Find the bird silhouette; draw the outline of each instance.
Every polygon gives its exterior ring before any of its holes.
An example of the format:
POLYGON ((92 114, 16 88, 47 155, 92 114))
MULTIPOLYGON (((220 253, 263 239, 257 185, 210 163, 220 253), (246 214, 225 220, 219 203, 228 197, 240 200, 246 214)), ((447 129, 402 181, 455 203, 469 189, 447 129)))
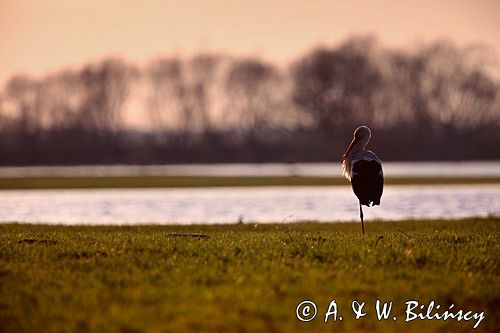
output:
POLYGON ((366 150, 366 147, 371 138, 371 130, 366 126, 360 126, 354 132, 354 137, 342 158, 342 163, 343 175, 350 180, 353 190, 359 201, 360 217, 362 225, 362 233, 365 234, 364 226, 362 205, 369 206, 379 205, 383 190, 383 182, 384 184, 382 163, 376 154, 369 150, 366 150))

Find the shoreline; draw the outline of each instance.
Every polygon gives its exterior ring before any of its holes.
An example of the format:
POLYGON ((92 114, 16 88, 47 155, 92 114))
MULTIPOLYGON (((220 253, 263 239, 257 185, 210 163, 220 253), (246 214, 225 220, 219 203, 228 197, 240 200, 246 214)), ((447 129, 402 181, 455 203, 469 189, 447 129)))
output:
MULTIPOLYGON (((14 177, 0 178, 0 190, 19 189, 68 189, 113 188, 174 188, 197 187, 247 187, 270 186, 346 186, 350 185, 347 179, 340 177, 313 177, 291 176, 247 176, 243 177, 223 176, 129 176, 103 177, 93 176, 73 177, 59 176, 51 177, 14 177)), ((500 184, 500 177, 391 177, 384 180, 384 185, 411 185, 484 184, 500 184)))

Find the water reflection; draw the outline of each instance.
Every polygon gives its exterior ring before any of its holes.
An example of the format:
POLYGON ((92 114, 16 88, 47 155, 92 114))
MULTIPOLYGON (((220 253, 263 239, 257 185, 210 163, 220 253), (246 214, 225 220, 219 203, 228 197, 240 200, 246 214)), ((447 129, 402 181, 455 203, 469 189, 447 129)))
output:
MULTIPOLYGON (((346 221, 357 220, 358 210, 356 199, 348 185, 340 187, 292 187, 216 188, 153 189, 142 189, 42 190, 10 190, 0 191, 0 221, 59 223, 68 224, 77 223, 100 224, 111 223, 115 224, 174 223, 235 223, 242 215, 244 222, 272 222, 306 220, 333 221, 346 221)), ((367 220, 382 219, 392 220, 410 218, 454 218, 472 216, 500 215, 500 185, 450 185, 446 186, 387 186, 384 192, 382 206, 365 209, 367 220)))

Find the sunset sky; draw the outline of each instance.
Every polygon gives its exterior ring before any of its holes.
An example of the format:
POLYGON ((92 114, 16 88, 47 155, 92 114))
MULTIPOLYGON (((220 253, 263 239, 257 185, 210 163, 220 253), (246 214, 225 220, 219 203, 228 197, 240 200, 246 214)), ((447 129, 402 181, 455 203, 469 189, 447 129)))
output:
POLYGON ((418 41, 427 41, 446 37, 460 44, 479 43, 488 45, 500 55, 500 0, 414 1, 393 1, 389 0, 367 1, 342 0, 338 1, 259 0, 247 1, 216 0, 152 1, 110 0, 0 0, 0 86, 14 73, 24 73, 39 75, 70 66, 77 66, 112 55, 140 64, 160 55, 174 54, 181 56, 189 56, 197 52, 223 52, 238 55, 260 56, 275 63, 286 63, 293 60, 311 47, 318 44, 334 44, 353 34, 374 33, 385 44, 398 47, 411 46, 418 41))

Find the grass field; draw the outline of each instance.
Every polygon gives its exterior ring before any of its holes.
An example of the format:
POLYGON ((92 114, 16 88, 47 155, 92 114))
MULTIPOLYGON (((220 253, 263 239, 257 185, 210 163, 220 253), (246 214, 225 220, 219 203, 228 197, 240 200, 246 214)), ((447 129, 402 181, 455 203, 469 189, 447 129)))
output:
MULTIPOLYGON (((193 176, 131 176, 109 177, 32 177, 10 178, 0 178, 0 189, 45 189, 84 188, 140 188, 163 187, 207 187, 240 186, 314 186, 349 185, 348 181, 344 178, 338 177, 311 177, 289 176, 251 177, 215 177, 193 176)), ((407 177, 403 178, 385 178, 385 184, 390 185, 435 184, 500 184, 500 178, 493 177, 489 178, 444 178, 407 177)))
POLYGON ((0 332, 64 331, 161 332, 186 331, 238 332, 285 332, 364 331, 463 332, 472 330, 475 321, 452 321, 420 320, 404 323, 405 300, 416 300, 426 304, 432 299, 446 309, 453 303, 455 307, 485 313, 486 317, 480 324, 478 331, 494 331, 500 326, 500 277, 499 218, 449 221, 423 221, 375 222, 367 224, 367 236, 361 237, 359 223, 313 223, 253 225, 177 226, 57 226, 8 224, 0 225, 0 332), (298 322, 294 312, 299 301, 314 300, 318 308, 318 316, 311 322, 298 322), (374 303, 377 298, 394 302, 392 314, 399 320, 376 321, 374 303), (344 320, 323 322, 327 306, 332 299, 336 300, 344 320), (366 301, 367 316, 355 321, 350 306, 352 300, 366 301))

